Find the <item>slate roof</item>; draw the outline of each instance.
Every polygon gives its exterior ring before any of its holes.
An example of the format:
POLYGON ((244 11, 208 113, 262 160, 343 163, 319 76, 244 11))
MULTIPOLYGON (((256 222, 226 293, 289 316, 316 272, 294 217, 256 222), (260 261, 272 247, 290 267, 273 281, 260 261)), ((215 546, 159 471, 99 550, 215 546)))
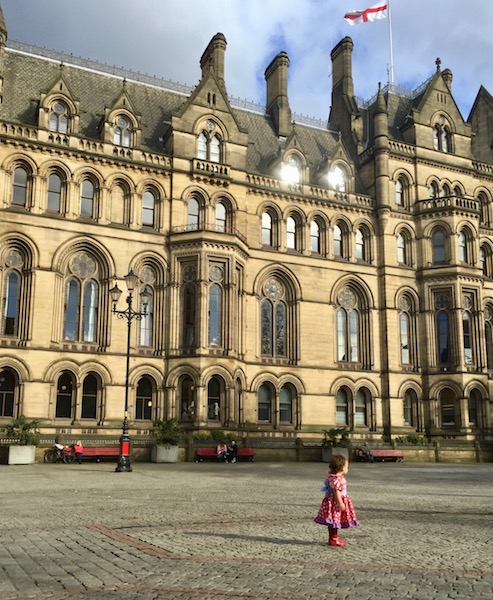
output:
MULTIPOLYGON (((60 62, 42 57, 7 49, 5 57, 3 101, 0 105, 0 120, 36 127, 38 123, 37 114, 41 93, 49 91, 61 72, 60 62)), ((105 107, 111 106, 123 88, 123 78, 63 63, 62 72, 74 99, 80 103, 80 119, 79 134, 90 139, 100 139, 98 127, 104 114, 105 107)), ((160 153, 164 151, 161 139, 167 130, 172 113, 177 112, 187 98, 186 94, 126 79, 126 91, 138 115, 142 116, 142 149, 160 153)), ((253 173, 267 174, 269 164, 274 160, 283 144, 275 133, 269 115, 232 108, 239 122, 248 131, 249 143, 247 155, 247 170, 253 173)), ((312 171, 316 170, 321 162, 338 140, 333 133, 305 125, 296 124, 296 134, 312 171)))

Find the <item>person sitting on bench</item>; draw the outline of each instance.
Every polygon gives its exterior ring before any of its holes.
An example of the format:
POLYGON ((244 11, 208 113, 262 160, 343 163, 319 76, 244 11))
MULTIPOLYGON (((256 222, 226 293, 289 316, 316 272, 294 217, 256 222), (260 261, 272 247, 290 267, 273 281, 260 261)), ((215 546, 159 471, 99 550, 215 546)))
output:
POLYGON ((228 462, 228 450, 226 445, 223 440, 217 445, 216 449, 216 453, 217 459, 219 461, 225 462, 228 462))
POLYGON ((360 447, 356 448, 356 455, 360 461, 364 461, 373 462, 374 458, 370 448, 367 442, 364 442, 360 447))
POLYGON ((232 440, 229 445, 227 451, 228 449, 228 457, 230 462, 232 463, 236 463, 237 461, 237 456, 238 448, 235 440, 232 440))

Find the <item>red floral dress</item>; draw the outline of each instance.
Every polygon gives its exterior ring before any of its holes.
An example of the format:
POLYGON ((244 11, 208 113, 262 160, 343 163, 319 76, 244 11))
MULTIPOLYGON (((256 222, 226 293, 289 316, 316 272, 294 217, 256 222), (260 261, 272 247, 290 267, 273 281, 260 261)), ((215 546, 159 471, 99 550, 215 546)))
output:
POLYGON ((356 516, 353 504, 347 494, 347 483, 344 475, 338 474, 329 474, 322 489, 327 492, 321 504, 317 517, 314 519, 315 523, 331 527, 335 529, 354 527, 360 524, 356 516), (341 493, 342 500, 345 506, 345 510, 341 510, 333 492, 335 489, 341 493))

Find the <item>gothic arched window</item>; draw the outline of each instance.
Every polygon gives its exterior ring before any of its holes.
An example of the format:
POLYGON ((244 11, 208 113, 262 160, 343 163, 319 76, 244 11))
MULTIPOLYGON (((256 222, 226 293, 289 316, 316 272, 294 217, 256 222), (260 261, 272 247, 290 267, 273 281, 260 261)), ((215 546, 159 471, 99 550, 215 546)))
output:
POLYGON ((54 104, 50 112, 49 119, 49 130, 53 132, 66 133, 68 132, 69 114, 69 110, 67 106, 63 101, 57 100, 54 104))
POLYGON ((146 376, 140 378, 137 386, 136 393, 135 416, 135 420, 151 420, 153 412, 153 399, 155 386, 150 378, 146 376))
POLYGON ((260 303, 261 319, 261 353, 263 356, 286 357, 287 353, 287 341, 286 337, 287 333, 287 309, 285 299, 285 288, 277 278, 270 278, 263 284, 263 298, 260 303))
POLYGON ((65 308, 64 339, 72 341, 97 342, 99 304, 100 300, 99 295, 98 267, 96 262, 87 252, 80 252, 71 259, 65 285, 65 308))
POLYGON ((62 180, 60 176, 56 173, 51 173, 48 179, 48 189, 47 206, 47 210, 51 212, 60 213, 61 211, 62 187, 62 180))

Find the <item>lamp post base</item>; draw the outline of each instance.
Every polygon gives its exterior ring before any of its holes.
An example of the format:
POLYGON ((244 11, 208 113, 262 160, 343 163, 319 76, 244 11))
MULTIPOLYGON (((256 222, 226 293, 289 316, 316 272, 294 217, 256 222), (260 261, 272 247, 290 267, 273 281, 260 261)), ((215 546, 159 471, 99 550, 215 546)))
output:
POLYGON ((128 433, 128 427, 126 418, 125 418, 122 435, 120 439, 120 454, 115 472, 131 472, 132 470, 130 456, 130 439, 128 433))
POLYGON ((131 457, 122 455, 119 458, 117 468, 116 466, 115 472, 131 472, 132 470, 130 458, 131 457))

